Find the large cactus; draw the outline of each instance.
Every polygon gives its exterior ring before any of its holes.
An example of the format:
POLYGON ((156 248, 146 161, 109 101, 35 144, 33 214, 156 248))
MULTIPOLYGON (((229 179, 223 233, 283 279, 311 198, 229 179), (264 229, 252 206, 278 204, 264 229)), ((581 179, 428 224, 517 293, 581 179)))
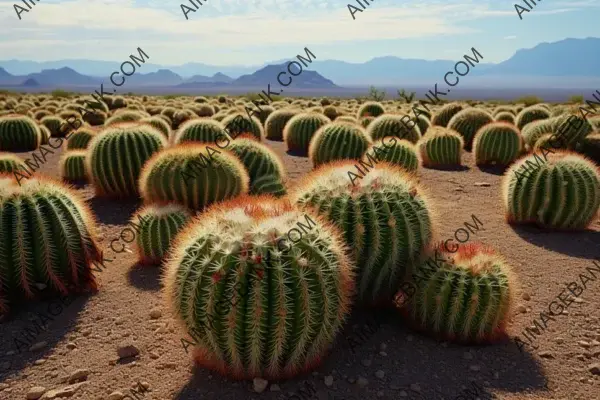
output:
POLYGON ((208 119, 195 119, 186 122, 180 126, 178 130, 173 137, 173 143, 178 144, 186 142, 196 142, 210 144, 217 144, 221 147, 225 147, 225 143, 231 140, 231 138, 224 129, 223 124, 217 121, 208 119))
POLYGON ((506 337, 506 328, 513 311, 517 283, 510 267, 502 257, 494 250, 478 243, 454 245, 451 250, 441 242, 425 262, 418 265, 413 273, 415 291, 407 302, 403 304, 403 309, 414 327, 441 339, 466 343, 480 343, 496 341, 506 337))
POLYGON ((66 128, 67 122, 61 118, 56 116, 47 116, 41 119, 40 124, 46 127, 50 132, 52 137, 64 137, 67 130, 66 128))
POLYGON ((575 114, 568 113, 559 116, 552 120, 553 124, 553 131, 558 142, 563 142, 567 148, 572 149, 579 150, 585 137, 593 131, 593 127, 589 121, 575 114))
POLYGON ((225 128, 231 137, 235 138, 236 137, 243 134, 252 134, 257 140, 262 140, 263 134, 263 129, 262 124, 259 119, 254 116, 250 118, 240 113, 234 113, 223 119, 222 124, 225 128))
POLYGON ((326 163, 337 160, 350 159, 359 160, 372 142, 365 130, 357 125, 343 122, 334 122, 321 127, 315 134, 309 145, 309 156, 314 168, 326 163))
POLYGON ((534 106, 527 107, 520 111, 516 117, 515 122, 516 126, 521 130, 528 124, 534 121, 539 120, 547 119, 551 117, 550 111, 546 108, 539 105, 532 105, 534 106))
POLYGON ((581 153, 593 160, 600 166, 600 133, 592 133, 586 137, 582 143, 581 149, 581 153))
POLYGON ((421 137, 421 133, 417 124, 406 115, 389 115, 385 114, 376 118, 367 126, 367 133, 372 140, 376 141, 384 137, 393 136, 407 140, 412 143, 416 143, 421 137))
POLYGON ((144 166, 139 181, 139 187, 143 198, 147 204, 155 202, 165 203, 174 202, 195 210, 200 210, 213 203, 225 200, 249 192, 249 176, 243 164, 231 153, 208 145, 187 143, 176 146, 155 154, 144 166))
POLYGON ((87 150, 72 150, 64 153, 59 160, 59 174, 64 181, 82 181, 87 180, 86 165, 85 161, 87 154, 87 150))
POLYGON ((147 124, 126 123, 116 125, 106 129, 94 137, 88 146, 88 155, 86 159, 86 166, 88 174, 98 196, 121 197, 135 196, 139 195, 137 183, 142 167, 151 156, 166 146, 167 142, 161 133, 147 124))
POLYGON ((357 118, 360 119, 361 117, 368 116, 377 117, 385 113, 384 107, 378 102, 374 102, 370 101, 363 104, 359 107, 357 114, 357 118))
POLYGON ((171 123, 166 121, 165 119, 158 116, 154 116, 141 119, 140 122, 149 124, 156 129, 163 133, 166 139, 170 140, 172 133, 170 126, 171 123))
POLYGON ((21 115, 8 115, 0 118, 0 151, 32 151, 37 149, 42 143, 42 135, 40 129, 34 120, 29 117, 21 115))
POLYGON ((353 286, 353 272, 345 253, 346 248, 336 230, 318 217, 299 212, 288 203, 263 196, 256 198, 240 198, 214 206, 191 223, 178 235, 166 267, 164 282, 165 293, 177 320, 196 341, 195 358, 199 364, 238 379, 251 379, 257 377, 276 379, 293 377, 317 366, 334 340, 349 312, 353 286), (290 230, 296 230, 299 222, 312 222, 299 238, 282 250, 279 243, 290 230))
POLYGON ((265 125, 265 134, 267 139, 272 140, 279 141, 283 140, 285 127, 288 121, 301 112, 300 110, 294 109, 280 109, 271 113, 266 120, 265 125))
POLYGON ((403 139, 399 140, 395 137, 391 136, 382 138, 381 143, 376 143, 370 146, 365 153, 362 159, 365 167, 365 164, 372 164, 374 159, 377 162, 386 162, 401 167, 407 171, 412 172, 418 170, 421 163, 419 156, 416 151, 415 146, 410 142, 403 139))
POLYGON ((600 173, 597 167, 593 162, 578 154, 562 150, 554 150, 554 153, 547 153, 529 155, 517 161, 506 172, 503 179, 503 190, 502 195, 508 223, 533 223, 545 228, 570 229, 584 229, 592 223, 600 205, 600 173))
POLYGON ((500 122, 505 122, 510 123, 514 125, 515 123, 515 117, 512 113, 507 111, 503 111, 503 112, 496 113, 494 116, 495 121, 500 122))
POLYGON ((445 105, 437 112, 436 112, 431 121, 431 124, 437 126, 446 127, 452 118, 458 113, 464 109, 463 105, 459 103, 450 103, 445 105))
POLYGON ((323 115, 315 113, 303 113, 296 115, 289 120, 284 129, 283 138, 288 150, 296 153, 302 155, 308 154, 309 146, 311 140, 317 131, 332 121, 330 119, 323 115))
POLYGON ((521 153, 523 146, 521 135, 514 125, 503 122, 495 122, 486 125, 477 132, 473 141, 473 150, 475 157, 476 164, 480 165, 497 164, 505 166, 513 162, 521 153))
MULTIPOLYGON (((546 134, 554 134, 554 125, 556 118, 550 118, 548 119, 543 119, 534 121, 528 124, 522 129, 521 134, 526 145, 530 150, 535 144, 539 138, 546 134)), ((555 147, 562 147, 558 143, 558 136, 555 142, 557 143, 555 147)))
POLYGON ((352 247, 354 258, 358 267, 357 289, 360 302, 364 304, 374 304, 391 300, 404 280, 408 271, 429 245, 432 238, 433 218, 426 195, 410 174, 399 167, 384 163, 379 164, 361 178, 349 179, 349 171, 355 171, 355 166, 349 162, 336 162, 322 167, 308 174, 288 197, 303 209, 312 209, 316 213, 327 218, 342 231, 347 244, 352 247))
POLYGON ((429 167, 460 166, 464 144, 464 140, 460 134, 450 129, 435 125, 429 128, 427 135, 420 139, 416 146, 421 158, 423 166, 429 167))
POLYGON ((90 126, 83 126, 71 134, 68 139, 67 146, 67 150, 86 149, 93 138, 98 134, 99 130, 90 126))
POLYGON ((468 108, 459 112, 452 118, 448 124, 448 128, 453 129, 463 136, 466 151, 471 151, 473 138, 479 129, 493 121, 492 116, 487 112, 483 110, 475 108, 468 108))
POLYGON ((185 208, 177 204, 157 205, 153 204, 142 208, 136 212, 132 218, 132 222, 140 221, 138 234, 136 236, 136 250, 138 257, 138 262, 142 264, 160 264, 167 254, 171 244, 176 235, 188 221, 191 217, 190 212, 185 208))
POLYGON ((24 181, 21 186, 7 179, 0 179, 0 313, 8 312, 9 303, 34 298, 38 282, 47 285, 49 289, 62 295, 96 287, 90 264, 101 259, 101 254, 95 240, 95 223, 93 215, 82 200, 68 187, 56 181, 38 175, 24 181))
POLYGON ((16 171, 23 171, 21 170, 27 171, 27 167, 23 160, 19 156, 9 153, 0 153, 0 174, 5 173, 13 174, 16 171))

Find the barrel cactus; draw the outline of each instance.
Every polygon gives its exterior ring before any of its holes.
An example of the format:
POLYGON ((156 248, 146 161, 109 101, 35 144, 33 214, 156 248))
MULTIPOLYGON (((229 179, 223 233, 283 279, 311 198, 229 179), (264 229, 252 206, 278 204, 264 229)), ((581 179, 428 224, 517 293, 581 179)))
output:
POLYGON ((385 108, 378 102, 374 102, 370 101, 361 105, 358 110, 357 114, 357 118, 360 119, 361 117, 368 116, 377 117, 385 113, 385 108))
POLYGON ((263 128, 259 119, 255 117, 250 118, 239 113, 234 113, 223 119, 222 124, 225 128, 231 137, 235 138, 240 135, 247 133, 251 134, 260 141, 263 136, 263 128))
POLYGON ((600 205, 600 173, 597 166, 593 162, 578 154, 563 150, 554 150, 553 153, 539 155, 535 153, 519 160, 510 167, 506 172, 503 179, 503 199, 507 221, 514 224, 533 223, 545 228, 568 229, 574 230, 586 228, 592 223, 600 205))
POLYGON ((473 139, 476 133, 484 126, 494 121, 493 120, 492 116, 487 112, 483 110, 475 108, 468 108, 459 112, 452 118, 448 124, 448 128, 453 129, 463 136, 466 151, 471 151, 473 139))
POLYGON ((0 179, 0 313, 9 312, 9 304, 35 298, 37 284, 45 284, 51 292, 65 296, 70 293, 96 288, 95 280, 91 269, 91 263, 101 261, 101 253, 96 243, 96 223, 90 210, 74 191, 59 182, 38 175, 24 181, 20 186, 7 179, 0 179))
POLYGON ((566 144, 558 139, 555 135, 550 133, 546 133, 539 137, 535 143, 533 147, 533 152, 548 151, 552 151, 555 149, 567 149, 566 144))
POLYGON ((538 120, 547 119, 551 117, 550 111, 546 108, 539 105, 533 105, 525 108, 519 112, 515 119, 515 123, 518 128, 522 130, 524 126, 534 121, 538 120))
POLYGON ((314 167, 317 167, 325 163, 337 160, 348 159, 359 160, 372 142, 366 131, 357 125, 341 122, 334 122, 321 127, 315 134, 309 145, 309 157, 314 167))
POLYGON ((164 119, 158 116, 151 116, 153 117, 141 118, 140 122, 149 124, 156 129, 160 131, 164 135, 166 139, 170 139, 171 135, 170 121, 168 122, 164 119))
POLYGON ((265 194, 272 195, 275 197, 281 197, 287 194, 286 185, 285 187, 284 178, 276 174, 270 174, 261 176, 255 179, 252 184, 252 194, 265 194))
POLYGON ((583 141, 581 148, 581 153, 593 160, 600 165, 600 133, 593 133, 585 137, 583 141))
POLYGON ((260 193, 255 186, 255 182, 263 176, 272 175, 279 177, 280 181, 284 180, 286 175, 284 166, 278 155, 267 146, 259 142, 250 135, 247 135, 239 137, 226 148, 237 157, 244 165, 248 173, 250 180, 250 194, 256 194, 260 193))
POLYGON ((231 140, 231 139, 220 122, 208 119, 193 119, 181 125, 173 137, 173 143, 177 144, 185 142, 196 142, 210 144, 214 144, 218 143, 219 145, 224 144, 231 140))
POLYGON ((267 139, 272 140, 279 141, 283 140, 284 132, 285 127, 288 121, 301 112, 296 109, 279 109, 270 114, 267 119, 265 123, 265 134, 267 139))
POLYGON ((308 174, 296 188, 289 194, 289 198, 303 209, 309 209, 326 218, 342 231, 347 244, 351 247, 358 268, 357 289, 360 303, 373 305, 390 301, 397 292, 401 284, 407 277, 407 273, 429 245, 433 235, 433 217, 427 197, 411 175, 399 167, 384 163, 378 165, 359 178, 349 179, 349 172, 356 168, 351 162, 336 162, 322 167, 308 174))
POLYGON ((578 150, 581 146, 581 144, 587 135, 593 131, 593 127, 588 120, 576 115, 568 113, 557 117, 552 120, 553 124, 553 131, 556 137, 556 140, 565 144, 567 148, 578 150))
POLYGON ((417 118, 412 117, 412 121, 416 123, 422 136, 426 134, 427 131, 431 125, 430 119, 425 115, 421 113, 420 113, 417 118))
POLYGON ((42 139, 42 135, 38 126, 32 118, 21 115, 8 115, 0 118, 0 151, 31 151, 35 150, 41 145, 42 139))
POLYGON ((85 163, 87 152, 86 150, 72 150, 64 153, 59 160, 59 174, 64 181, 84 181, 87 179, 86 168, 86 163, 85 163))
POLYGON ((458 113, 464 109, 463 105, 459 103, 450 103, 443 106, 433 117, 431 121, 431 125, 446 127, 452 118, 458 113))
POLYGON ((89 155, 86 159, 86 167, 91 182, 94 186, 97 195, 104 197, 126 197, 139 195, 137 184, 141 169, 149 158, 155 153, 166 147, 167 141, 159 131, 146 124, 126 123, 109 127, 94 137, 88 146, 89 155))
POLYGON ((427 135, 420 139, 416 146, 421 158, 423 166, 430 167, 438 167, 457 166, 461 165, 461 161, 464 145, 464 141, 461 135, 450 129, 439 126, 432 126, 428 131, 427 135))
POLYGON ((94 128, 89 126, 85 126, 80 128, 71 134, 68 139, 67 146, 67 150, 83 149, 87 149, 90 142, 97 134, 99 132, 97 128, 94 128))
MULTIPOLYGON (((357 120, 355 117, 348 115, 341 115, 336 118, 336 122, 345 122, 357 124, 357 120)), ((364 126, 363 126, 363 127, 367 128, 364 126)))
POLYGON ((38 125, 39 129, 40 129, 41 139, 41 145, 49 144, 49 141, 51 137, 51 134, 48 128, 47 128, 43 125, 38 125))
MULTIPOLYGON (((530 149, 532 148, 540 137, 546 134, 554 134, 554 122, 557 118, 552 118, 550 119, 544 119, 535 121, 530 123, 522 129, 521 133, 526 146, 530 149)), ((560 147, 559 144, 555 146, 560 147)))
POLYGON ((505 166, 511 164, 521 153, 523 146, 522 139, 519 131, 514 125, 503 122, 493 122, 482 127, 477 133, 473 141, 473 148, 476 164, 480 165, 497 164, 505 166))
POLYGON ((41 119, 40 124, 46 127, 50 131, 51 137, 64 137, 66 132, 64 125, 68 123, 64 120, 56 116, 47 116, 41 119))
POLYGON ((170 148, 155 154, 144 166, 139 181, 139 188, 146 205, 154 202, 163 203, 175 202, 194 210, 200 210, 213 203, 225 200, 249 192, 249 176, 243 164, 232 153, 220 150, 209 145, 187 143, 170 148))
POLYGON ((407 140, 412 143, 416 143, 420 139, 421 135, 418 125, 406 115, 394 115, 386 114, 375 118, 368 126, 367 133, 372 140, 375 141, 388 136, 393 136, 407 140))
POLYGON ((166 205, 151 205, 144 207, 136 212, 132 218, 133 223, 139 222, 139 228, 136 238, 135 249, 138 256, 138 262, 141 264, 160 264, 166 256, 173 240, 177 234, 191 218, 190 212, 185 208, 176 204, 168 204, 166 205))
POLYGON ((498 115, 502 113, 506 113, 510 114, 514 117, 515 116, 515 112, 513 108, 510 106, 500 106, 496 107, 492 113, 492 114, 496 119, 498 115))
POLYGON ((510 112, 505 111, 495 114, 494 117, 495 121, 500 122, 506 122, 508 123, 515 124, 515 115, 510 112))
POLYGON ((14 171, 23 170, 27 171, 27 167, 23 160, 19 157, 11 153, 0 153, 0 174, 7 173, 12 174, 14 171))
POLYGON ((498 341, 507 337, 506 330, 514 308, 517 282, 511 268, 499 253, 493 249, 478 243, 455 245, 453 253, 442 242, 432 252, 432 256, 417 266, 413 273, 415 288, 414 293, 407 302, 403 304, 402 310, 414 327, 439 339, 463 343, 486 343, 498 341))
POLYGON ((302 113, 296 115, 289 120, 284 129, 283 138, 289 152, 290 151, 302 155, 308 154, 309 146, 311 140, 317 131, 322 127, 331 122, 326 116, 314 113, 302 113))
POLYGON ((318 217, 299 212, 287 202, 262 196, 256 198, 241 198, 213 206, 190 224, 178 235, 166 265, 164 281, 165 294, 176 319, 195 340, 194 356, 198 364, 237 379, 285 379, 304 373, 318 365, 331 345, 349 313, 353 289, 353 271, 345 252, 346 248, 338 232, 318 217), (312 221, 296 241, 281 249, 281 238, 291 230, 297 229, 297 222, 312 221))
POLYGON ((106 127, 118 124, 129 122, 135 122, 139 121, 144 118, 149 117, 148 113, 136 111, 122 111, 116 113, 105 122, 106 127))
POLYGON ((381 144, 375 143, 368 148, 363 157, 363 166, 366 164, 371 164, 373 159, 377 162, 386 162, 400 167, 410 172, 418 170, 421 163, 419 156, 416 151, 415 146, 409 141, 391 136, 382 138, 381 144))

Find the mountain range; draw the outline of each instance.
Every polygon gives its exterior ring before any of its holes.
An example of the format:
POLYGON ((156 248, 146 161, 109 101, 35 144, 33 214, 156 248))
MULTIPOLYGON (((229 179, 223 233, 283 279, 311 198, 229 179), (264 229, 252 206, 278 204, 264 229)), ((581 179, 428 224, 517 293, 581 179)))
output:
MULTIPOLYGON (((485 62, 485 49, 476 49, 482 56, 478 64, 472 67, 467 78, 461 78, 461 84, 473 87, 529 87, 582 88, 600 84, 600 38, 566 39, 552 43, 542 43, 530 49, 519 49, 511 58, 496 64, 485 62)), ((405 59, 392 56, 376 57, 364 63, 352 63, 336 60, 315 60, 299 75, 294 77, 290 89, 330 89, 376 85, 391 85, 407 87, 422 84, 432 85, 437 82, 442 84, 445 73, 453 70, 456 62, 462 60, 463 56, 453 60, 435 60, 405 59)), ((149 88, 175 89, 214 88, 224 91, 228 89, 253 88, 266 89, 268 84, 280 86, 277 82, 277 75, 286 68, 287 62, 279 61, 257 66, 215 66, 199 63, 189 63, 178 66, 164 66, 148 63, 142 65, 134 75, 126 78, 128 88, 140 89, 149 88)), ((73 89, 110 84, 109 75, 121 65, 117 62, 85 60, 63 60, 44 62, 8 60, 0 62, 0 87, 56 88, 73 89)), ((464 52, 473 58, 472 49, 464 52)))

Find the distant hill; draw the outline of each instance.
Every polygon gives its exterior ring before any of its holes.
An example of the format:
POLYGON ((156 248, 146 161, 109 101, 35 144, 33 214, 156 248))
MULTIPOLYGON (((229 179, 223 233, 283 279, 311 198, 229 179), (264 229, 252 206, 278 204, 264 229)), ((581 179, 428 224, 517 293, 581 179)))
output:
POLYGON ((251 74, 244 75, 233 81, 232 85, 236 86, 261 87, 266 87, 269 83, 274 86, 282 87, 277 80, 278 74, 283 71, 287 73, 281 77, 283 82, 289 82, 288 78, 292 78, 290 85, 296 88, 331 88, 338 87, 330 80, 325 78, 315 71, 304 70, 297 76, 293 76, 286 71, 287 64, 269 65, 251 74))
POLYGON ((234 79, 224 74, 220 73, 215 73, 212 77, 201 75, 194 75, 184 81, 187 83, 231 83, 234 79))
POLYGON ((65 85, 63 86, 71 85, 75 86, 82 85, 95 85, 100 83, 99 79, 83 75, 68 67, 64 67, 59 69, 54 69, 44 70, 39 73, 28 74, 24 79, 24 81, 31 78, 37 81, 42 86, 58 86, 65 85))

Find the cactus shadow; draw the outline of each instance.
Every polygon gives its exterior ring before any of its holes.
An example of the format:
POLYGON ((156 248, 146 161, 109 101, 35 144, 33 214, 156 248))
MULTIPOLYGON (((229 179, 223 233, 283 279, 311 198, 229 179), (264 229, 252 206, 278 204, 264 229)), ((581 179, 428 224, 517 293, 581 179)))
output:
POLYGON ((309 155, 305 152, 298 150, 286 150, 286 154, 291 156, 298 157, 307 158, 308 156, 309 155))
POLYGON ((131 217, 141 203, 139 199, 113 199, 94 196, 93 198, 89 200, 89 204, 93 211, 98 221, 103 224, 114 225, 123 225, 128 223, 131 217))
POLYGON ((148 265, 137 262, 128 270, 127 277, 129 284, 141 290, 155 292, 161 290, 161 285, 162 265, 148 265))
MULTIPOLYGON (((579 231, 571 230, 550 230, 541 228, 535 225, 511 225, 510 226, 516 234, 526 241, 538 247, 574 257, 592 260, 593 259, 600 259, 600 231, 590 230, 579 231)), ((598 224, 596 229, 600 228, 598 224)))
POLYGON ((424 166, 423 168, 439 171, 466 171, 471 169, 467 166, 465 165, 454 165, 450 166, 424 166))
POLYGON ((496 164, 498 165, 484 165, 478 166, 479 170, 485 173, 487 173, 495 175, 500 176, 504 175, 505 171, 507 170, 508 166, 500 165, 496 164))
POLYGON ((38 301, 11 308, 11 313, 0 319, 0 329, 2 336, 0 343, 0 384, 8 379, 18 378, 19 371, 32 366, 35 361, 46 358, 51 354, 68 355, 69 350, 61 348, 55 350, 55 346, 76 329, 76 325, 79 315, 85 308, 88 301, 95 293, 87 293, 68 297, 70 302, 61 303, 57 296, 46 296, 38 301), (32 345, 41 342, 47 343, 39 351, 29 351, 32 345), (15 352, 9 356, 9 352, 15 352))

